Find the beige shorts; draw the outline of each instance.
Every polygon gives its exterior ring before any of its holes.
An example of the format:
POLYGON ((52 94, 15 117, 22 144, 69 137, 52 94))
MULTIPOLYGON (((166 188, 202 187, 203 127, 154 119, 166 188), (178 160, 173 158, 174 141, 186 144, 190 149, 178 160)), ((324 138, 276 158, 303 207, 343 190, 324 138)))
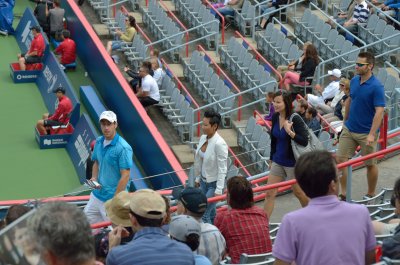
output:
POLYGON ((273 161, 271 167, 270 171, 270 175, 276 176, 278 177, 282 177, 283 180, 287 180, 294 179, 295 177, 294 171, 294 167, 288 167, 282 166, 274 162, 273 161))
MULTIPOLYGON (((337 153, 336 152, 337 157, 342 158, 348 159, 354 156, 354 153, 358 145, 361 147, 361 155, 364 156, 375 152, 377 144, 378 134, 376 135, 375 140, 370 146, 366 145, 366 139, 368 134, 351 133, 348 129, 344 125, 339 141, 339 147, 337 153)), ((377 163, 377 159, 375 158, 363 162, 366 164, 364 165, 372 165, 377 163)))

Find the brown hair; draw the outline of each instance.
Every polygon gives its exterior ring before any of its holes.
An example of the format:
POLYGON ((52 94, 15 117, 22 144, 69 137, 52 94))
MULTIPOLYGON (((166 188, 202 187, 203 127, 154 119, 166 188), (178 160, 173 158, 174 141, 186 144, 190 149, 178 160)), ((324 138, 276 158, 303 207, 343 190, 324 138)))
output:
POLYGON ((284 90, 278 90, 274 95, 274 99, 279 96, 281 96, 283 99, 285 107, 285 111, 286 115, 285 118, 286 118, 290 117, 293 111, 292 110, 292 101, 290 93, 284 90))
POLYGON ((299 99, 298 102, 299 106, 305 109, 306 111, 308 108, 308 102, 304 99, 299 99))
POLYGON ((308 46, 307 44, 305 55, 304 61, 305 60, 309 58, 313 60, 315 64, 319 64, 319 61, 318 52, 314 45, 310 44, 308 46))
POLYGON ((229 179, 228 178, 227 185, 227 190, 229 198, 228 203, 233 209, 246 209, 252 207, 254 204, 253 192, 252 190, 251 183, 245 178, 241 176, 236 176, 229 179))

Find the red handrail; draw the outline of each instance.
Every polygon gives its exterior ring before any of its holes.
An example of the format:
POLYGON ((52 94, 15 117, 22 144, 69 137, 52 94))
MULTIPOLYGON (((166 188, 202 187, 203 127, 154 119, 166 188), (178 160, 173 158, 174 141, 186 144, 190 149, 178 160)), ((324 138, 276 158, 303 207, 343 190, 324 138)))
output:
MULTIPOLYGON (((149 44, 150 50, 153 50, 153 47, 152 42, 145 32, 143 30, 138 24, 136 24, 136 28, 149 44)), ((129 15, 129 11, 123 6, 121 6, 121 12, 122 12, 127 16, 129 15)))
POLYGON ((262 114, 261 114, 256 110, 254 110, 253 114, 254 118, 259 117, 260 117, 263 122, 264 126, 265 125, 270 131, 271 129, 270 125, 266 122, 262 114))
POLYGON ((234 159, 234 161, 235 165, 239 165, 240 168, 244 171, 247 176, 251 176, 251 175, 247 169, 239 159, 230 147, 228 145, 228 150, 231 154, 234 159))
POLYGON ((204 0, 208 7, 209 6, 221 19, 221 40, 222 44, 226 43, 224 42, 225 36, 225 17, 213 6, 212 5, 208 0, 204 0))
POLYGON ((180 25, 185 32, 186 40, 186 57, 189 57, 189 43, 188 45, 189 39, 189 32, 187 31, 188 29, 183 24, 175 15, 172 11, 170 11, 163 1, 164 0, 159 0, 160 5, 162 6, 165 11, 167 11, 168 14, 174 18, 176 22, 180 25))
POLYGON ((280 72, 271 64, 254 48, 240 33, 241 32, 235 31, 235 35, 242 39, 242 41, 246 43, 249 48, 257 55, 256 58, 257 60, 261 59, 263 62, 269 66, 278 78, 279 80, 278 84, 279 83, 281 82, 283 78, 280 72))
MULTIPOLYGON (((161 58, 161 60, 163 64, 166 68, 173 76, 178 85, 177 88, 179 89, 183 89, 189 97, 190 99, 193 103, 197 110, 199 107, 199 105, 191 95, 187 89, 183 84, 181 81, 172 70, 168 64, 167 64, 163 58, 161 58)), ((197 124, 197 133, 199 137, 200 135, 200 125, 201 115, 199 111, 197 113, 198 126, 197 124)))
MULTIPOLYGON (((200 45, 198 45, 198 50, 203 52, 209 59, 212 63, 217 69, 217 73, 219 76, 220 72, 224 77, 227 81, 228 80, 233 87, 236 92, 238 93, 242 92, 239 89, 228 76, 215 61, 215 60, 210 57, 212 56, 209 56, 204 48, 200 45)), ((242 95, 239 95, 238 100, 238 121, 242 120, 241 119, 241 108, 240 108, 242 105, 242 95)))

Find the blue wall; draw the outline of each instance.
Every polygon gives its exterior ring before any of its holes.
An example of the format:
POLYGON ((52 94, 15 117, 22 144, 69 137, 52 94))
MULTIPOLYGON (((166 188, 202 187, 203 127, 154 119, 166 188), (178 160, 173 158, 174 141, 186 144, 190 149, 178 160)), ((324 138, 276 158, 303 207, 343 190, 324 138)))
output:
MULTIPOLYGON (((104 47, 92 29, 90 24, 86 20, 73 0, 62 1, 63 8, 65 9, 68 28, 71 32, 72 37, 76 42, 78 55, 108 108, 117 114, 119 126, 124 135, 124 137, 131 145, 147 176, 148 175, 154 175, 167 172, 183 170, 174 156, 172 152, 134 95, 129 86, 118 69, 113 63, 110 57, 106 52, 104 47)), ((154 189, 159 189, 173 186, 181 184, 182 180, 186 179, 186 174, 182 171, 177 174, 174 173, 150 179, 154 189)))

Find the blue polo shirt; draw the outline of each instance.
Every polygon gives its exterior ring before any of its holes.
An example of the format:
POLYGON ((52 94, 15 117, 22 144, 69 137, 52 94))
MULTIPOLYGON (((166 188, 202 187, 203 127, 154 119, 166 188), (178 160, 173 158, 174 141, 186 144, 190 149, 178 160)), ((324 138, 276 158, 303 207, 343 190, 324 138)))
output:
POLYGON ((109 253, 106 261, 107 265, 129 265, 133 264, 148 265, 170 264, 177 265, 195 265, 194 255, 189 247, 185 244, 179 242, 168 237, 160 227, 145 227, 136 233, 132 241, 125 245, 113 248, 109 253))
POLYGON ((345 125, 349 130, 351 132, 355 133, 368 134, 370 131, 375 113, 375 107, 385 107, 385 98, 384 87, 377 78, 373 75, 365 82, 362 84, 360 84, 360 76, 357 75, 351 80, 350 85, 350 95, 351 99, 350 112, 348 119, 345 123, 345 125))
POLYGON ((117 133, 111 142, 105 148, 103 144, 104 140, 104 136, 97 138, 92 156, 92 160, 97 162, 99 166, 98 182, 101 184, 102 188, 98 190, 93 190, 93 195, 100 200, 104 202, 114 197, 117 186, 121 177, 120 171, 130 169, 132 166, 133 152, 131 146, 117 133))

